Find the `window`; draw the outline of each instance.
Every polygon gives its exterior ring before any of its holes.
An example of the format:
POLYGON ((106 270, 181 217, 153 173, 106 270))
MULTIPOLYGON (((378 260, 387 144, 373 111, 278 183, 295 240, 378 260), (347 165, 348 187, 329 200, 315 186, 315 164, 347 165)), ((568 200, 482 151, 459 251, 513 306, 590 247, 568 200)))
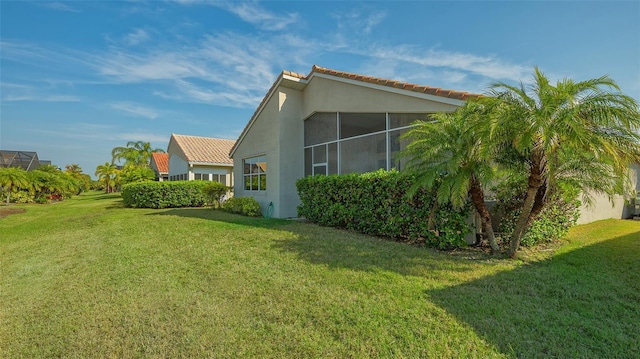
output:
POLYGON ((244 189, 251 191, 265 191, 267 187, 267 173, 266 156, 260 156, 249 158, 243 160, 243 171, 244 189))

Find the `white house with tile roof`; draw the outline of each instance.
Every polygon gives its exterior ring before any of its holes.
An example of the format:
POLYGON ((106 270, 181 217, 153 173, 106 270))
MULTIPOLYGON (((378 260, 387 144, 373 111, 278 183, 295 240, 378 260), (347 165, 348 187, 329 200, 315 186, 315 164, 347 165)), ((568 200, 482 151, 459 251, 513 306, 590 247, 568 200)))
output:
POLYGON ((169 154, 167 153, 154 152, 150 161, 150 166, 154 171, 156 175, 156 181, 167 181, 169 173, 169 154))
MULTIPOLYGON (((308 175, 325 174, 342 174, 373 171, 380 169, 403 169, 403 164, 395 154, 406 146, 399 138, 413 121, 437 112, 452 112, 470 98, 476 98, 481 95, 424 86, 343 72, 314 66, 308 75, 285 71, 281 73, 267 93, 230 151, 234 166, 234 191, 236 196, 253 196, 264 208, 273 203, 273 218, 297 217, 298 196, 295 185, 296 180, 308 175)), ((632 212, 621 196, 617 196, 611 201, 602 196, 595 196, 595 206, 581 208, 580 224, 608 218, 627 218, 632 212)), ((640 191, 639 171, 636 167, 632 180, 640 191)))
POLYGON ((181 180, 200 180, 217 181, 231 187, 233 183, 233 162, 229 156, 229 153, 235 142, 234 140, 223 139, 195 136, 172 134, 167 148, 168 160, 168 178, 170 181, 181 180))
POLYGON ((342 174, 373 171, 380 169, 403 168, 403 163, 396 158, 396 153, 406 145, 399 138, 414 120, 423 119, 434 112, 451 112, 463 104, 465 100, 479 95, 412 84, 359 75, 314 66, 308 76, 283 70, 260 104, 230 152, 234 162, 235 196, 252 196, 260 202, 263 208, 273 203, 273 216, 277 218, 296 217, 299 200, 295 185, 296 180, 307 175, 328 174, 342 174))

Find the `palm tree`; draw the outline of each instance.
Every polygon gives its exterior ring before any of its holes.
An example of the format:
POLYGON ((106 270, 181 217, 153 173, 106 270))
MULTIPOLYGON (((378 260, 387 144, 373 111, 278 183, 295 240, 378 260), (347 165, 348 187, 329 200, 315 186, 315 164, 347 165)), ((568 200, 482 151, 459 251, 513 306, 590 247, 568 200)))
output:
POLYGON ((117 171, 116 165, 112 163, 105 162, 105 164, 97 166, 96 169, 95 175, 98 176, 98 181, 102 181, 105 185, 105 190, 107 193, 111 192, 112 185, 117 171))
POLYGON ((79 194, 84 191, 88 190, 90 186, 91 179, 89 175, 82 173, 82 168, 77 164, 65 165, 65 172, 68 176, 76 181, 76 193, 74 194, 79 194))
POLYGON ((492 160, 491 148, 484 140, 481 124, 485 117, 486 107, 478 103, 469 102, 454 113, 441 113, 433 115, 433 121, 419 121, 403 137, 414 139, 401 154, 408 158, 407 166, 408 170, 416 172, 416 182, 408 193, 413 194, 420 186, 433 187, 440 177, 441 181, 437 188, 437 199, 439 203, 449 202, 456 207, 462 207, 470 198, 481 219, 483 230, 486 234, 493 253, 497 253, 499 249, 493 230, 490 215, 485 203, 483 187, 494 178, 495 170, 492 160))
POLYGON ((632 98, 621 93, 616 83, 607 76, 578 82, 568 79, 560 80, 554 85, 535 67, 534 82, 526 88, 523 83, 518 87, 498 82, 490 87, 489 95, 497 100, 491 130, 495 142, 502 142, 505 138, 511 147, 524 159, 528 180, 527 190, 522 210, 510 239, 509 255, 515 258, 521 239, 531 222, 544 206, 547 195, 557 184, 559 180, 569 182, 583 190, 583 197, 589 201, 592 192, 610 195, 621 193, 628 176, 629 164, 640 159, 640 115, 637 104, 632 98))
POLYGON ((143 167, 149 167, 150 162, 153 153, 158 152, 162 153, 165 151, 159 148, 152 149, 150 142, 138 141, 129 141, 125 147, 115 147, 112 151, 112 162, 114 163, 117 161, 124 160, 126 165, 131 165, 143 167))
POLYGON ((24 169, 16 167, 8 167, 6 168, 0 168, 0 189, 6 192, 6 205, 9 205, 10 201, 10 197, 11 193, 14 188, 25 188, 29 186, 29 182, 27 178, 27 173, 24 169))
POLYGON ((65 167, 65 171, 68 173, 76 174, 80 174, 82 173, 82 169, 79 165, 74 163, 75 164, 67 165, 65 167))

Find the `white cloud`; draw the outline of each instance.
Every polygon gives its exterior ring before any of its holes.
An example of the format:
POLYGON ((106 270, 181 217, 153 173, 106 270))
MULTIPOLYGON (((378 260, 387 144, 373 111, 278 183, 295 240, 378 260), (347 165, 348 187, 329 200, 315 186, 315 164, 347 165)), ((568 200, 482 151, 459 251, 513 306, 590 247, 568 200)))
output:
POLYGON ((59 2, 44 2, 42 5, 51 9, 63 11, 72 12, 80 12, 80 11, 74 8, 73 8, 66 4, 59 2))
POLYGON ((337 21, 338 30, 345 35, 356 33, 370 34, 374 27, 380 24, 387 16, 385 12, 377 11, 368 13, 363 11, 361 8, 350 12, 334 14, 333 16, 337 21))
POLYGON ((117 103, 111 104, 111 108, 121 111, 127 114, 139 117, 142 117, 150 119, 155 119, 159 116, 158 112, 154 109, 147 107, 142 106, 131 102, 119 102, 117 103))
POLYGON ((149 35, 145 30, 141 29, 136 29, 136 30, 128 34, 123 38, 123 42, 128 45, 130 46, 134 46, 139 44, 145 41, 149 40, 150 36, 149 35))
POLYGON ((299 17, 297 13, 276 14, 267 10, 252 2, 215 2, 215 4, 235 14, 245 21, 252 24, 260 29, 274 31, 282 30, 292 24, 297 22, 299 17))
POLYGON ((72 95, 52 94, 58 91, 52 87, 44 88, 30 85, 2 82, 0 85, 2 95, 0 99, 4 102, 77 102, 83 100, 79 97, 72 95))

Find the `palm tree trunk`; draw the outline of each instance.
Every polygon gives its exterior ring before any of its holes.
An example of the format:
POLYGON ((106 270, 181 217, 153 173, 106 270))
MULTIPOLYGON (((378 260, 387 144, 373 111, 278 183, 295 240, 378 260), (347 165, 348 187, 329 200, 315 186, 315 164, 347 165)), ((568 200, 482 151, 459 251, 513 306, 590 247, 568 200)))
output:
POLYGON ((542 172, 540 166, 531 165, 531 171, 528 182, 528 187, 524 202, 523 207, 511 236, 510 241, 510 246, 508 252, 509 257, 515 258, 522 238, 528 226, 534 205, 536 201, 536 197, 540 188, 542 185, 542 172))
POLYGON ((544 208, 547 188, 547 184, 543 184, 538 190, 535 197, 534 204, 528 219, 526 228, 529 228, 537 216, 541 213, 544 208))
POLYGON ((470 183, 469 194, 471 195, 472 201, 476 210, 480 216, 483 230, 486 235, 490 245, 492 254, 499 253, 500 249, 497 243, 493 229, 491 217, 486 205, 482 188, 479 182, 475 176, 471 176, 470 183))
POLYGON ((7 193, 6 201, 6 205, 9 206, 10 202, 10 197, 12 189, 12 186, 8 186, 7 193))

